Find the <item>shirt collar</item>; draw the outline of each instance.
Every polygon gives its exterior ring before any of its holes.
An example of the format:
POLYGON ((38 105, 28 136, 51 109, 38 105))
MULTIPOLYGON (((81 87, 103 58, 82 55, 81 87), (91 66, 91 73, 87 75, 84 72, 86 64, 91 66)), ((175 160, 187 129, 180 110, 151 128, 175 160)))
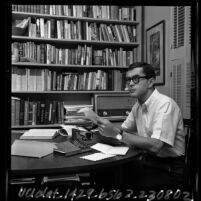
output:
MULTIPOLYGON (((157 89, 154 89, 154 90, 150 96, 145 102, 145 104, 144 102, 141 106, 143 111, 146 112, 147 112, 149 107, 153 101, 158 95, 159 93, 157 89)), ((139 103, 138 101, 138 105, 141 105, 139 103)))

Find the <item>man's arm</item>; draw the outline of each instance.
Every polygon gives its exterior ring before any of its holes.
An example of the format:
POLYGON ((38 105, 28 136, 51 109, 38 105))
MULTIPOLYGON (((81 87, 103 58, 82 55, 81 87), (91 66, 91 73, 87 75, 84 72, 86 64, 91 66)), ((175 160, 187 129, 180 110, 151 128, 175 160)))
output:
MULTIPOLYGON (((125 132, 123 132, 123 136, 121 140, 121 141, 130 146, 132 146, 157 154, 163 146, 164 144, 165 143, 158 139, 145 137, 139 136, 125 132)), ((113 125, 109 120, 105 119, 99 119, 98 122, 99 132, 103 135, 107 137, 111 137, 116 138, 116 137, 120 132, 120 130, 113 125)))
POLYGON ((159 153, 161 148, 162 148, 164 144, 161 140, 153 138, 145 137, 140 136, 132 134, 125 132, 124 131, 123 136, 121 141, 128 145, 136 147, 151 152, 155 154, 159 153))

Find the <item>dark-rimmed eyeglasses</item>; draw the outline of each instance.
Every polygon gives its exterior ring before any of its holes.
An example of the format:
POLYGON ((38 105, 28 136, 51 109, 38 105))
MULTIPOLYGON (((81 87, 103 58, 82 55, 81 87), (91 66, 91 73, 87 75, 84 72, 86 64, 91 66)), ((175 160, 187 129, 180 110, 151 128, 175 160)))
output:
POLYGON ((129 83, 130 85, 131 79, 134 84, 138 84, 140 81, 140 79, 148 79, 151 77, 145 76, 136 76, 136 75, 132 77, 128 77, 126 78, 126 82, 128 85, 129 83))

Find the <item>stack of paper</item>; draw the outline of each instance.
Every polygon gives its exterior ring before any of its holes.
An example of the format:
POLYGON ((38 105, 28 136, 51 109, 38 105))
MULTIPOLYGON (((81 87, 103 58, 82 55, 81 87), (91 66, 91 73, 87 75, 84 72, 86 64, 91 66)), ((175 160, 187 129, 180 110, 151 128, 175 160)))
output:
POLYGON ((11 147, 11 155, 23 156, 32 157, 36 157, 40 158, 42 157, 50 154, 53 153, 53 149, 56 148, 57 148, 55 144, 56 143, 46 142, 35 141, 27 140, 15 140, 11 147))

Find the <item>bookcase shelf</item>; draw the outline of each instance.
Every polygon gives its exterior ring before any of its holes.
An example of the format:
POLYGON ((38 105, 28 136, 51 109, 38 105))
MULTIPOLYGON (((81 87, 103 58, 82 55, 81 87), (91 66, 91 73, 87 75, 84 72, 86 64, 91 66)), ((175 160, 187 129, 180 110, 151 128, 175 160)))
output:
POLYGON ((137 21, 121 20, 103 19, 98 19, 86 17, 81 17, 83 18, 78 17, 64 16, 54 15, 34 13, 29 13, 19 12, 13 11, 12 14, 13 17, 16 18, 21 18, 21 19, 29 17, 35 17, 49 19, 58 19, 63 20, 65 19, 71 21, 83 21, 92 22, 108 24, 118 24, 133 25, 137 25, 140 23, 137 21))
POLYGON ((112 94, 116 94, 123 93, 128 94, 128 91, 117 91, 101 90, 71 90, 69 91, 13 91, 12 94, 16 96, 19 95, 35 95, 33 94, 37 95, 48 94, 53 94, 57 95, 56 94, 60 95, 65 94, 100 94, 104 93, 103 94, 107 93, 112 94))
POLYGON ((17 126, 12 126, 12 129, 16 129, 23 130, 35 128, 61 128, 61 124, 48 124, 44 125, 17 125, 19 126, 15 125, 17 126))
POLYGON ((121 42, 103 41, 93 41, 85 40, 69 39, 71 40, 64 39, 46 38, 41 38, 21 36, 12 36, 12 40, 15 41, 33 41, 43 43, 60 44, 65 45, 69 44, 73 45, 80 44, 86 44, 96 46, 110 46, 131 47, 135 48, 135 47, 139 46, 139 43, 135 42, 121 42))
POLYGON ((124 70, 128 68, 124 66, 111 66, 95 65, 78 65, 62 64, 45 64, 30 62, 14 62, 13 61, 12 66, 27 67, 27 66, 35 68, 55 68, 59 69, 57 68, 64 69, 80 69, 78 68, 85 69, 94 69, 92 68, 97 69, 119 69, 124 70))
MULTIPOLYGON (((45 10, 41 12, 39 10, 51 5, 39 5, 40 9, 36 11, 36 5, 32 5, 33 9, 28 5, 20 5, 15 11, 16 5, 12 6, 12 34, 11 41, 12 45, 11 49, 12 53, 12 90, 11 94, 12 98, 12 122, 12 128, 17 129, 27 129, 37 127, 41 128, 52 127, 58 127, 64 122, 64 105, 93 105, 95 94, 128 94, 129 92, 125 90, 125 74, 128 64, 141 60, 141 20, 141 6, 128 6, 123 9, 123 6, 116 6, 120 9, 116 14, 120 15, 118 20, 114 14, 112 6, 105 5, 101 7, 101 17, 89 17, 97 14, 88 15, 80 15, 79 10, 74 16, 74 10, 69 15, 63 15, 45 13, 45 10), (28 26, 23 30, 15 27, 17 23, 22 25, 27 20, 28 26), (22 124, 22 117, 27 120, 25 125, 22 124), (43 110, 43 117, 39 116, 40 110, 43 110), (104 6, 110 9, 108 14, 105 9, 104 6), (32 9, 29 11, 24 9, 32 9), (33 125, 30 121, 34 121, 33 125), (44 123, 49 121, 51 123, 44 123)), ((66 6, 73 9, 81 9, 75 6, 66 6)), ((60 9, 57 4, 55 9, 60 9)), ((92 6, 96 10, 96 6, 92 6)))

